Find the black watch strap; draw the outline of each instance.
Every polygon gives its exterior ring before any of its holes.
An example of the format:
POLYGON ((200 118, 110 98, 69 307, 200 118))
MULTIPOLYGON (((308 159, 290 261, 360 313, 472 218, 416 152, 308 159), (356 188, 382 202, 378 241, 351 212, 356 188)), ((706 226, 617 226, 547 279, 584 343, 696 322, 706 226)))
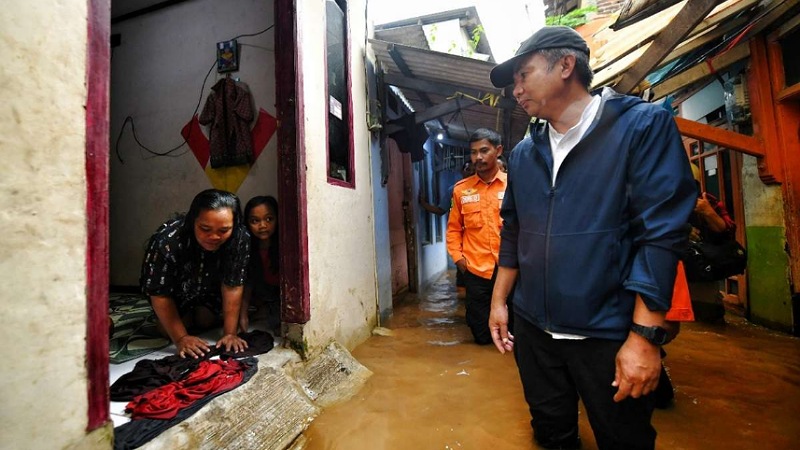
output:
POLYGON ((631 331, 647 339, 651 344, 659 346, 664 345, 668 338, 668 333, 664 328, 657 326, 646 326, 634 323, 631 326, 631 331))

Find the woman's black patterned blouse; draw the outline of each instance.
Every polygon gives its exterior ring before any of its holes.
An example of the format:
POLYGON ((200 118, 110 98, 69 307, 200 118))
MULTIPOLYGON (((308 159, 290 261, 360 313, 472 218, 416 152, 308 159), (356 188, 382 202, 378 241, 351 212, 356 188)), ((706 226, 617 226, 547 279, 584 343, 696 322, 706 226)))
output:
POLYGON ((250 239, 244 228, 234 231, 229 239, 219 250, 212 252, 204 250, 197 243, 193 236, 186 236, 183 227, 185 217, 179 217, 162 224, 150 239, 142 267, 140 282, 143 293, 149 296, 167 296, 173 299, 181 312, 194 305, 221 305, 221 283, 230 286, 240 286, 245 283, 248 265, 250 239))

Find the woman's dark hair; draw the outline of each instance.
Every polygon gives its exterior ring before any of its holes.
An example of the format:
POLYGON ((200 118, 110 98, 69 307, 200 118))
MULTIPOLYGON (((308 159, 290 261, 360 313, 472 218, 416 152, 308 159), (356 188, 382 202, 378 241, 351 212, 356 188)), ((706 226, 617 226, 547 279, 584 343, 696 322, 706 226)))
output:
MULTIPOLYGON (((256 196, 250 199, 245 206, 244 213, 244 219, 246 223, 249 219, 250 213, 256 206, 266 205, 278 220, 278 203, 275 197, 267 195, 268 196, 256 196)), ((276 224, 275 230, 273 234, 270 238, 270 244, 268 252, 269 258, 273 265, 274 270, 278 268, 279 246, 279 237, 280 227, 276 224)), ((259 252, 258 239, 251 234, 251 263, 260 263, 260 258, 257 253, 259 252)))
POLYGON ((243 242, 243 235, 247 233, 244 222, 239 199, 235 194, 225 191, 214 189, 208 189, 199 193, 194 197, 189 210, 185 217, 181 232, 186 240, 186 249, 192 256, 201 250, 194 232, 194 223, 203 210, 216 210, 228 208, 233 212, 233 226, 231 236, 220 248, 223 263, 227 265, 233 263, 242 256, 237 254, 237 247, 230 244, 243 242))

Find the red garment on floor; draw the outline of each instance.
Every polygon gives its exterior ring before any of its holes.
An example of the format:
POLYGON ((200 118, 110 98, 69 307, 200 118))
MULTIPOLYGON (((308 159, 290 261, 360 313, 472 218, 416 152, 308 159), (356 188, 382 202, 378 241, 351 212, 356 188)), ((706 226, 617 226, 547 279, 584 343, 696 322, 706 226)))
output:
POLYGON ((126 412, 130 413, 132 419, 148 418, 153 419, 170 419, 176 416, 178 412, 194 403, 198 400, 221 391, 233 388, 242 382, 245 368, 241 363, 233 359, 223 360, 214 360, 202 361, 196 370, 180 381, 173 382, 152 390, 136 397, 126 405, 126 412))

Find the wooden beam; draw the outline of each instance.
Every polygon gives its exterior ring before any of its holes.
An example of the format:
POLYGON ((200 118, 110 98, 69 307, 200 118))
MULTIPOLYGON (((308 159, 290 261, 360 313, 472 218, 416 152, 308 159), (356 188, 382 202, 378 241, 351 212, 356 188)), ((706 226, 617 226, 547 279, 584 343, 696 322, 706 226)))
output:
MULTIPOLYGON (((491 92, 483 92, 476 89, 439 82, 423 80, 416 78, 412 78, 400 75, 390 74, 384 75, 384 81, 388 84, 404 89, 411 89, 420 92, 425 92, 440 95, 447 97, 451 97, 460 93, 479 99, 482 99, 491 92)), ((498 98, 496 107, 514 110, 517 106, 517 102, 504 97, 498 98)), ((493 106, 488 102, 483 102, 484 105, 493 106)))
MULTIPOLYGON (((453 113, 459 110, 480 103, 475 101, 467 99, 455 99, 435 105, 423 111, 415 113, 415 124, 419 124, 436 119, 442 116, 453 113)), ((391 134, 401 130, 401 126, 393 124, 387 125, 387 133, 391 134)))
POLYGON ((764 144, 759 140, 753 137, 730 131, 720 128, 679 117, 674 117, 681 135, 699 140, 708 143, 757 157, 763 157, 766 153, 764 144))
POLYGON ((662 62, 657 68, 659 68, 670 62, 695 50, 729 33, 733 30, 747 22, 748 18, 742 16, 720 24, 711 30, 700 35, 690 38, 682 43, 674 50, 670 54, 666 56, 662 62))
MULTIPOLYGON (((655 95, 654 100, 661 98, 712 74, 705 61, 655 87, 653 91, 655 95)), ((800 0, 775 0, 767 5, 763 15, 748 32, 748 36, 757 36, 760 32, 800 4, 800 0)), ((718 56, 713 60, 713 68, 718 71, 732 64, 750 56, 750 51, 747 42, 743 42, 726 53, 718 56)))
POLYGON ((738 45, 726 53, 720 55, 711 61, 712 65, 710 68, 708 62, 704 61, 654 87, 653 90, 654 96, 653 101, 664 97, 696 82, 713 75, 712 68, 716 71, 721 71, 729 66, 750 56, 749 48, 747 43, 743 43, 738 45))
POLYGON ((619 83, 615 86, 615 90, 621 93, 627 93, 631 91, 688 35, 709 13, 722 0, 689 0, 670 23, 659 33, 652 44, 630 69, 626 71, 619 83))
MULTIPOLYGON (((757 36, 749 42, 751 56, 747 71, 746 81, 752 121, 753 134, 757 136, 764 142, 767 149, 767 155, 758 161, 758 170, 760 179, 766 184, 771 184, 783 182, 783 155, 779 150, 781 146, 779 132, 777 128, 778 119, 775 109, 775 100, 773 96, 773 81, 771 71, 769 53, 764 36, 757 36)), ((779 72, 773 75, 782 75, 782 68, 778 68, 779 72)))

